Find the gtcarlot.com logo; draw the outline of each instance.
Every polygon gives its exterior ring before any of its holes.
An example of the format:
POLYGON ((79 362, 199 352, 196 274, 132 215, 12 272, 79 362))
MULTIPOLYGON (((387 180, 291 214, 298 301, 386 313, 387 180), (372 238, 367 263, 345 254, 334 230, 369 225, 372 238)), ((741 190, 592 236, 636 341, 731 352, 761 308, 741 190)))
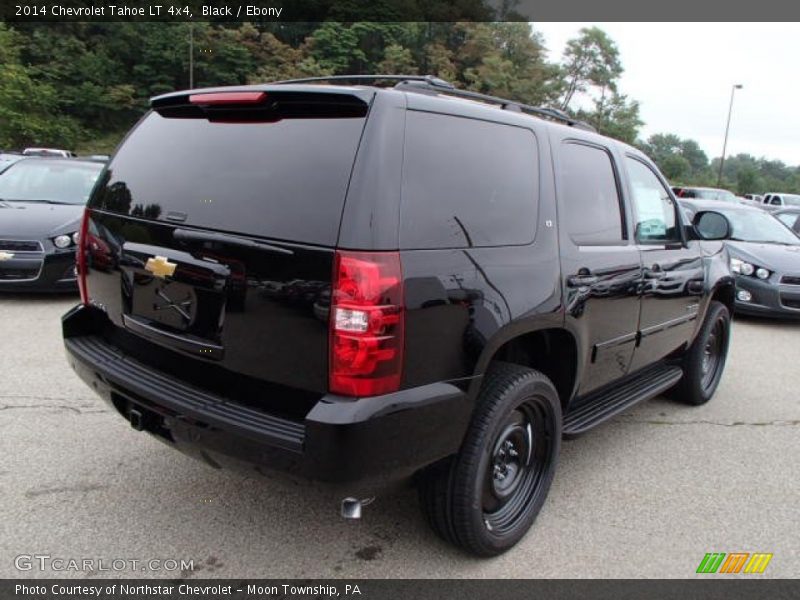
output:
POLYGON ((759 574, 764 572, 767 566, 773 557, 773 553, 754 553, 740 552, 738 553, 706 553, 704 557, 697 568, 696 572, 704 574, 737 574, 741 573, 748 574, 759 574))
POLYGON ((55 557, 45 554, 20 554, 14 558, 14 565, 17 570, 24 571, 85 572, 134 571, 142 572, 150 571, 157 572, 194 571, 194 560, 163 558, 146 559, 128 558, 95 558, 55 557))

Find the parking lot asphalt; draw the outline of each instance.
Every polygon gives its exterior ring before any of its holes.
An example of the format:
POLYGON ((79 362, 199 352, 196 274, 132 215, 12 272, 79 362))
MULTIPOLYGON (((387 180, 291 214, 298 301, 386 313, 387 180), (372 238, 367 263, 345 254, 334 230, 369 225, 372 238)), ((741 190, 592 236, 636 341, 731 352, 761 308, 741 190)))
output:
POLYGON ((95 396, 68 368, 62 350, 59 316, 77 301, 74 297, 0 297, 0 577, 229 577, 233 578, 348 577, 462 578, 691 577, 706 552, 770 552, 774 556, 762 577, 794 577, 800 573, 800 471, 800 323, 736 319, 727 369, 715 398, 704 407, 690 408, 662 398, 640 405, 578 439, 563 443, 559 467, 550 495, 534 527, 515 549, 491 561, 471 558, 441 542, 424 524, 411 488, 378 499, 365 509, 362 521, 348 523, 338 517, 337 499, 323 486, 214 470, 131 428, 95 396), (17 570, 14 558, 21 555, 48 555, 54 558, 103 559, 107 568, 113 559, 181 559, 195 562, 192 571, 91 571, 17 570))

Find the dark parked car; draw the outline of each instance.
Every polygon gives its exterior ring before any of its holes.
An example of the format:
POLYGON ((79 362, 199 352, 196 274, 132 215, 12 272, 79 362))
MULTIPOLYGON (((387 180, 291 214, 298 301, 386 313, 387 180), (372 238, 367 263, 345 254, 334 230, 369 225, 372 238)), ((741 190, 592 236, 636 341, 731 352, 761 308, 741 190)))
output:
POLYGON ((796 233, 800 234, 800 207, 795 208, 790 208, 778 210, 773 213, 775 217, 796 233))
POLYGON ((82 303, 63 317, 63 330, 69 362, 79 375, 132 425, 216 467, 241 461, 260 471, 271 468, 338 484, 346 514, 359 514, 360 500, 388 484, 416 476, 423 512, 440 536, 480 556, 497 555, 514 545, 533 524, 553 479, 562 437, 580 435, 634 404, 669 390, 685 404, 707 403, 718 386, 726 358, 735 288, 723 242, 730 227, 722 215, 706 210, 686 224, 664 179, 650 160, 634 148, 595 133, 559 113, 458 90, 438 79, 405 77, 392 89, 370 85, 320 85, 317 80, 174 93, 153 98, 151 111, 123 142, 89 202, 82 230, 110 231, 121 243, 121 257, 115 270, 94 269, 91 245, 79 251, 82 303), (234 264, 244 271, 246 301, 232 311, 234 264))
POLYGON ((69 159, 27 158, 16 162, 0 175, 0 291, 76 291, 75 254, 78 232, 85 204, 103 164, 69 159))
POLYGON ((702 187, 681 187, 677 188, 672 188, 678 198, 686 198, 719 201, 733 203, 742 203, 732 192, 723 189, 702 187))
POLYGON ((736 311, 756 315, 783 317, 800 317, 800 238, 771 214, 760 209, 744 206, 736 207, 710 202, 681 200, 681 204, 692 214, 703 210, 715 210, 725 215, 731 223, 733 229, 731 238, 727 243, 732 270, 736 275, 736 311))

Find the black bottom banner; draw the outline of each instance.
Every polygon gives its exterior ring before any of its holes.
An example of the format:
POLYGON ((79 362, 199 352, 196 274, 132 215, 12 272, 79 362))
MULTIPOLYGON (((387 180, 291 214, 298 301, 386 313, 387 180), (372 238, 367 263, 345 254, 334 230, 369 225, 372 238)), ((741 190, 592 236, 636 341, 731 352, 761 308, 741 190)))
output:
POLYGON ((721 578, 692 580, 400 580, 173 580, 4 580, 0 581, 0 599, 61 600, 199 600, 225 598, 236 600, 303 600, 335 598, 361 600, 402 599, 425 600, 503 600, 508 599, 585 600, 682 600, 793 599, 800 598, 800 580, 750 580, 721 578))

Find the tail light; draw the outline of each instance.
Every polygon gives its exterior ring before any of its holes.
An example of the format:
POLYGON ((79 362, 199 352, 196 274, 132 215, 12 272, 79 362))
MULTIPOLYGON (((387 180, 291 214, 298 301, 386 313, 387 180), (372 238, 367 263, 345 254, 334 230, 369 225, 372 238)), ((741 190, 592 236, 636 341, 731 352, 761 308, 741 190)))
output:
POLYGON ((86 278, 88 266, 89 230, 89 226, 90 211, 87 207, 84 212, 80 228, 76 257, 77 277, 81 301, 85 305, 89 305, 89 298, 86 278))
POLYGON ((351 396, 369 396, 390 393, 399 389, 402 369, 404 334, 403 285, 400 257, 397 252, 356 252, 338 251, 335 257, 333 289, 330 318, 330 354, 329 385, 331 392, 351 396))
POLYGON ((249 104, 257 104, 262 102, 267 96, 266 92, 219 92, 215 93, 207 93, 193 94, 188 97, 191 104, 204 105, 249 104))

